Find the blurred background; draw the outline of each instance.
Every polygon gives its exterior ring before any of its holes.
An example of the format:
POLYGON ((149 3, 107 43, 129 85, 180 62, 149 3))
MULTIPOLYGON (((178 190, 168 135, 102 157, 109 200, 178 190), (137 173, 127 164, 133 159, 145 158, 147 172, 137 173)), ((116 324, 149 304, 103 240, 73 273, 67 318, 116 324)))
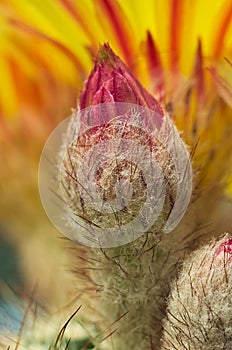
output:
POLYGON ((200 140, 201 148, 195 159, 195 168, 204 163, 204 181, 209 187, 219 180, 225 183, 225 208, 230 208, 230 192, 232 117, 231 113, 232 101, 232 2, 227 0, 204 1, 172 0, 116 0, 0 0, 0 280, 18 292, 29 295, 35 290, 35 297, 45 305, 52 309, 66 302, 73 284, 73 277, 70 272, 71 261, 69 245, 49 222, 40 202, 37 180, 39 158, 45 142, 50 133, 62 120, 70 115, 72 108, 77 108, 79 95, 94 63, 99 45, 108 42, 139 80, 172 114, 187 143, 192 147, 200 140))

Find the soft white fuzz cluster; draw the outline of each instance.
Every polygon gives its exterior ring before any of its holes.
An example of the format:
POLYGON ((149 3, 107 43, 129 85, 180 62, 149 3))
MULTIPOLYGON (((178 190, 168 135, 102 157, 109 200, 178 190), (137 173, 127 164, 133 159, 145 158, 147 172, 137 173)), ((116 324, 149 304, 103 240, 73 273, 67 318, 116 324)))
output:
POLYGON ((182 271, 179 276, 172 284, 172 290, 168 301, 167 314, 163 325, 162 350, 227 350, 232 349, 232 239, 226 235, 217 242, 213 242, 198 249, 184 262, 182 271))

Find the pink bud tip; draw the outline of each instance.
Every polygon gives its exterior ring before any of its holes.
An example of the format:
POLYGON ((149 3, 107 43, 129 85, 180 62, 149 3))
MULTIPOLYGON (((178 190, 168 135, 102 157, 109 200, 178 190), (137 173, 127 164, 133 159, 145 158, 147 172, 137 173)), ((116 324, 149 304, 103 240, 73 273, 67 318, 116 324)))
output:
POLYGON ((90 106, 105 103, 115 103, 119 102, 136 104, 145 107, 154 111, 160 116, 164 115, 163 109, 158 102, 139 82, 131 73, 122 61, 112 50, 108 44, 105 44, 100 47, 94 68, 90 74, 86 82, 85 87, 80 97, 80 110, 90 106))
POLYGON ((215 253, 215 257, 223 260, 225 263, 232 262, 232 238, 230 238, 220 244, 215 253))

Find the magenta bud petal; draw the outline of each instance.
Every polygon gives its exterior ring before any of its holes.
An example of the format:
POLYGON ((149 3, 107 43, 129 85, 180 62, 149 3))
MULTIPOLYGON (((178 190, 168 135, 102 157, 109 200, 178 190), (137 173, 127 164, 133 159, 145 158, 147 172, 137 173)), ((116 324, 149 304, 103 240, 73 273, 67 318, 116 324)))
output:
POLYGON ((85 88, 82 93, 80 99, 80 108, 83 109, 92 105, 101 104, 99 103, 116 102, 131 103, 143 106, 155 111, 158 114, 162 116, 164 115, 162 108, 154 97, 148 93, 129 71, 125 65, 118 56, 114 54, 114 53, 107 43, 100 48, 94 68, 86 82, 85 88))
POLYGON ((92 105, 95 105, 103 103, 109 103, 114 102, 114 100, 113 96, 109 90, 104 86, 102 86, 96 93, 92 101, 92 105))

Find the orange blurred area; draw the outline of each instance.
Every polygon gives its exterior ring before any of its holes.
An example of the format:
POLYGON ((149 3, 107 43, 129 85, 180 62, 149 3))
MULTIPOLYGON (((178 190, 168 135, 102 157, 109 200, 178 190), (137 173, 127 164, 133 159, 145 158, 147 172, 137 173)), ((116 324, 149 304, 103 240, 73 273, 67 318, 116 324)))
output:
POLYGON ((232 2, 225 0, 208 1, 168 0, 148 0, 142 1, 116 0, 1 0, 0 5, 0 224, 4 228, 0 233, 3 238, 16 249, 25 286, 31 291, 38 282, 38 294, 49 303, 57 299, 62 302, 69 290, 72 278, 65 273, 70 259, 67 250, 62 249, 62 240, 57 238, 59 234, 48 221, 40 202, 37 180, 37 176, 40 153, 49 134, 59 122, 70 115, 72 108, 77 108, 79 95, 91 69, 100 44, 107 42, 143 85, 155 96, 174 119, 187 144, 194 155, 193 166, 199 177, 197 181, 202 188, 212 189, 222 181, 228 182, 228 175, 231 171, 232 123, 231 101, 232 95, 232 69, 230 65, 232 58, 232 2), (62 292, 58 286, 65 286, 62 292))

